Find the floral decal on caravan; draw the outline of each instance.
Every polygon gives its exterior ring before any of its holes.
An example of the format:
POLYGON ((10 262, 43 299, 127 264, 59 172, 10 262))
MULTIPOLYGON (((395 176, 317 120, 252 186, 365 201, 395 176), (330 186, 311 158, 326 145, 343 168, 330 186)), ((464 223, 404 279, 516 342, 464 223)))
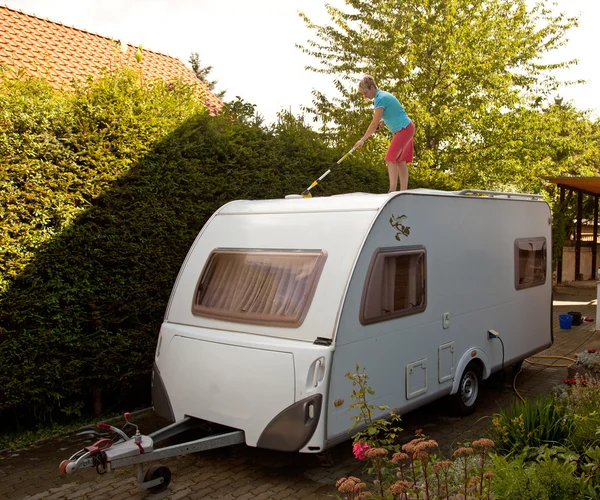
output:
POLYGON ((389 220, 389 222, 393 228, 397 231, 395 238, 396 240, 400 241, 400 235, 408 237, 410 233, 410 227, 403 224, 403 222, 407 217, 406 215, 394 216, 393 213, 389 220))

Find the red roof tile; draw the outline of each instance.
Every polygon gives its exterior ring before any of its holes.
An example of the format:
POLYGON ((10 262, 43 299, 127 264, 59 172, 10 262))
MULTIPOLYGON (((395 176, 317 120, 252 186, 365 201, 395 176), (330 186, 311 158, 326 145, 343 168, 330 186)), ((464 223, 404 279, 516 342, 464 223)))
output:
POLYGON ((169 80, 177 78, 194 85, 203 93, 206 105, 214 115, 223 107, 221 102, 195 74, 180 60, 170 56, 144 49, 142 63, 136 63, 137 46, 127 45, 125 54, 121 49, 121 44, 112 39, 23 13, 0 5, 0 64, 4 63, 17 68, 22 68, 29 74, 41 73, 56 89, 69 84, 72 78, 84 78, 88 75, 98 76, 103 68, 110 68, 120 63, 133 67, 141 67, 144 77, 148 80, 158 79, 169 80))

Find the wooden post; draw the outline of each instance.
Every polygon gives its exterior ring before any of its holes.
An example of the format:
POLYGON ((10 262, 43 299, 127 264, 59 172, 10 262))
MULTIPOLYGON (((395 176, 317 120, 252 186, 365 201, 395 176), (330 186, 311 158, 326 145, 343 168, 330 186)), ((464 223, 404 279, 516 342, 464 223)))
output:
POLYGON ((580 190, 578 193, 577 206, 577 214, 576 237, 576 244, 575 267, 575 281, 579 280, 580 273, 581 251, 581 243, 582 221, 582 216, 583 194, 580 190))
POLYGON ((592 281, 600 278, 597 274, 597 247, 598 225, 598 207, 599 197, 597 194, 594 198, 594 223, 593 232, 592 255, 592 281))
MULTIPOLYGON (((563 246, 557 250, 559 254, 557 258, 557 284, 562 284, 562 263, 563 259, 564 241, 563 246)), ((565 210, 565 189, 563 186, 559 186, 560 194, 559 210, 562 216, 565 210)), ((565 230, 563 223, 561 229, 561 232, 565 230)))

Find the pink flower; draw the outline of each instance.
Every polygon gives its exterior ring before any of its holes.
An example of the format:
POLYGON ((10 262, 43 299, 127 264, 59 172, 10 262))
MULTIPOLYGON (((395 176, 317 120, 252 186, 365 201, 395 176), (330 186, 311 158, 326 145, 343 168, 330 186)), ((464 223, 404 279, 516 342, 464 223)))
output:
POLYGON ((357 441, 353 446, 353 453, 356 458, 360 460, 366 459, 365 455, 365 451, 371 448, 366 441, 362 445, 360 441, 357 441))

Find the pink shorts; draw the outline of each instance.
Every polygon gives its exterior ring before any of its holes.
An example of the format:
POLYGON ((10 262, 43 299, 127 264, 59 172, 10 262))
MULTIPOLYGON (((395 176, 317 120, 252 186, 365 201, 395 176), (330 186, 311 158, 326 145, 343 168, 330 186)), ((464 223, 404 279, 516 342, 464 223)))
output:
POLYGON ((409 162, 413 162, 414 146, 413 140, 415 128, 414 123, 411 121, 409 125, 395 133, 385 156, 385 160, 398 163, 404 161, 409 162))

